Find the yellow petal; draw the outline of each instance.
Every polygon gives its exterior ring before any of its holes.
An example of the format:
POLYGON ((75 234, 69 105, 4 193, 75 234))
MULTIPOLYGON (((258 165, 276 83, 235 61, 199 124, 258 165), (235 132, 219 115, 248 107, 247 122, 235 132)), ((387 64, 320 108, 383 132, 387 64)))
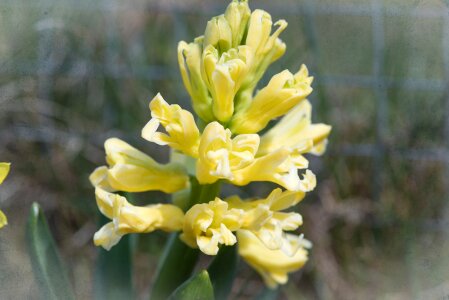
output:
POLYGON ((113 219, 114 215, 114 205, 116 205, 116 203, 122 202, 126 202, 126 198, 123 197, 117 194, 114 194, 106 191, 98 187, 95 190, 96 202, 99 209, 101 213, 105 216, 110 219, 113 219))
POLYGON ((212 114, 211 107, 212 99, 209 94, 207 87, 203 81, 201 73, 202 47, 202 43, 196 42, 188 44, 182 41, 178 45, 178 61, 183 82, 191 98, 194 111, 198 114, 200 118, 207 122, 213 121, 214 118, 212 114))
POLYGON ((219 249, 218 245, 219 243, 219 236, 217 235, 214 235, 210 236, 200 236, 198 237, 196 242, 198 247, 204 254, 209 255, 215 255, 218 253, 219 249))
POLYGON ((243 210, 229 208, 228 203, 217 198, 209 203, 197 204, 192 207, 186 212, 184 220, 183 231, 180 237, 185 243, 191 247, 198 248, 204 253, 208 255, 216 255, 220 244, 228 245, 232 245, 236 243, 236 238, 232 232, 240 228, 243 214, 243 210))
POLYGON ((111 248, 119 242, 122 236, 121 234, 118 234, 113 223, 114 222, 110 222, 105 225, 98 231, 94 234, 94 243, 96 246, 100 246, 109 251, 111 248))
POLYGON ((162 145, 168 145, 172 148, 182 152, 193 157, 197 157, 198 146, 200 135, 192 114, 188 111, 184 110, 178 105, 170 105, 164 100, 160 94, 157 94, 150 103, 152 118, 142 131, 142 137, 147 140, 162 145), (165 129, 167 134, 156 131, 160 123, 165 129))
POLYGON ((97 204, 101 212, 112 221, 104 226, 95 234, 94 239, 95 244, 103 247, 108 250, 117 243, 124 234, 133 233, 148 233, 157 230, 161 230, 169 232, 178 231, 182 228, 184 215, 181 209, 176 206, 169 204, 159 204, 142 207, 132 205, 127 201, 125 197, 105 191, 100 188, 95 189, 97 204))
POLYGON ((313 190, 316 186, 316 177, 311 170, 307 170, 306 171, 303 175, 303 179, 300 180, 300 185, 299 190, 305 192, 309 192, 313 190))
MULTIPOLYGON (((261 138, 261 144, 257 155, 263 155, 279 149, 281 147, 288 147, 293 149, 300 148, 298 153, 303 153, 312 152, 313 146, 317 147, 319 145, 326 139, 330 132, 331 128, 330 126, 323 124, 311 124, 311 114, 312 108, 309 101, 305 100, 295 107, 265 134, 261 138), (312 141, 312 147, 306 146, 308 141, 312 141)), ((323 147, 317 150, 324 150, 323 147)))
POLYGON ((204 79, 213 99, 213 104, 212 108, 214 116, 222 123, 226 123, 232 116, 234 112, 234 99, 252 63, 253 58, 253 54, 250 48, 246 46, 240 46, 223 53, 219 53, 211 44, 204 49, 203 56, 203 64, 202 73, 204 79))
POLYGON ((238 196, 231 197, 226 200, 231 208, 244 210, 240 228, 249 231, 260 239, 266 247, 272 250, 281 250, 289 256, 294 255, 299 247, 294 247, 292 240, 293 235, 287 234, 284 231, 292 231, 297 229, 303 222, 301 214, 293 212, 281 212, 280 210, 287 209, 297 204, 304 196, 304 192, 297 192, 283 191, 279 188, 272 191, 268 197, 264 199, 249 199, 245 201, 241 200, 238 196))
POLYGON ((10 163, 1 162, 0 165, 0 183, 1 185, 7 176, 10 170, 10 163))
POLYGON ((213 93, 214 97, 213 106, 213 112, 215 117, 221 122, 226 122, 232 117, 234 110, 234 96, 236 92, 236 87, 235 83, 230 76, 229 72, 225 68, 218 66, 214 71, 211 76, 211 80, 213 87, 213 93))
POLYGON ((107 191, 114 191, 114 190, 110 185, 108 179, 108 167, 106 166, 102 166, 98 167, 93 171, 89 177, 90 183, 95 187, 99 187, 107 191))
MULTIPOLYGON (((164 165, 157 163, 150 157, 121 140, 116 138, 112 138, 105 141, 106 158, 110 167, 107 173, 107 182, 112 189, 117 190, 131 192, 138 192, 154 190, 160 190, 167 193, 172 193, 188 187, 189 180, 187 172, 182 165, 175 163, 171 163, 164 165)), ((104 188, 111 190, 105 182, 103 177, 105 170, 103 167, 95 171, 91 176, 91 182, 94 184, 99 184, 104 188)))
MULTIPOLYGON (((249 46, 253 49, 254 59, 248 75, 242 84, 242 89, 239 93, 239 95, 247 95, 243 97, 239 97, 238 102, 242 102, 242 98, 248 98, 249 95, 252 95, 255 88, 258 82, 263 76, 269 65, 281 57, 285 53, 286 45, 278 38, 280 34, 287 26, 287 22, 284 20, 279 20, 274 25, 279 27, 271 35, 272 27, 272 22, 271 17, 267 12, 260 10, 255 10, 252 13, 248 23, 248 29, 245 44, 249 46)), ((249 102, 245 99, 242 107, 245 107, 249 102)))
POLYGON ((303 200, 305 196, 305 192, 301 191, 291 192, 293 191, 282 191, 279 187, 271 192, 269 196, 265 199, 260 201, 267 205, 273 210, 276 211, 280 211, 294 206, 302 200, 303 200))
POLYGON ((226 51, 232 46, 233 34, 230 26, 224 15, 219 15, 221 16, 214 17, 208 22, 206 28, 204 38, 204 42, 203 47, 205 48, 210 45, 211 46, 218 49, 222 52, 226 51))
POLYGON ((295 254, 292 256, 288 256, 280 250, 270 250, 254 235, 248 231, 244 230, 239 230, 237 233, 238 244, 239 253, 247 263, 251 266, 261 275, 265 282, 270 288, 274 288, 279 284, 285 284, 288 279, 288 273, 294 272, 302 268, 307 260, 307 252, 303 247, 299 247, 295 254))
MULTIPOLYGON (((308 76, 298 76, 294 75, 287 70, 273 76, 267 86, 258 92, 249 106, 242 110, 238 111, 231 121, 230 128, 234 133, 255 133, 265 128, 269 121, 285 114, 311 93, 312 89, 310 85, 311 81, 308 76)), ((297 73, 304 72, 301 70, 297 73)))
POLYGON ((0 228, 1 228, 8 224, 7 219, 7 218, 4 213, 0 210, 0 228))
POLYGON ((232 47, 237 47, 241 43, 246 27, 248 21, 251 13, 248 4, 247 0, 241 1, 234 1, 230 3, 226 10, 224 15, 230 27, 232 34, 232 47))
POLYGON ((310 152, 312 154, 319 156, 323 154, 326 150, 328 142, 328 140, 326 139, 322 141, 313 146, 313 147, 310 152))
POLYGON ((275 62, 276 61, 284 55, 286 51, 286 45, 281 39, 277 38, 275 42, 275 44, 272 51, 271 63, 275 62))
POLYGON ((257 9, 252 12, 249 20, 247 37, 245 44, 249 46, 258 54, 264 51, 265 47, 270 35, 272 26, 272 20, 270 14, 260 9, 257 9))
POLYGON ((300 179, 297 173, 297 168, 293 165, 285 167, 285 162, 289 159, 290 151, 286 149, 281 149, 261 157, 257 158, 250 164, 244 168, 233 172, 234 178, 231 182, 237 185, 242 186, 254 181, 270 181, 278 184, 291 191, 300 191, 300 179))
POLYGON ((199 182, 203 184, 212 183, 220 179, 234 180, 234 172, 247 166, 252 163, 259 144, 259 136, 254 134, 248 135, 241 135, 231 139, 231 133, 229 129, 225 129, 222 125, 217 122, 213 122, 208 124, 202 134, 199 149, 199 155, 196 172, 199 182))

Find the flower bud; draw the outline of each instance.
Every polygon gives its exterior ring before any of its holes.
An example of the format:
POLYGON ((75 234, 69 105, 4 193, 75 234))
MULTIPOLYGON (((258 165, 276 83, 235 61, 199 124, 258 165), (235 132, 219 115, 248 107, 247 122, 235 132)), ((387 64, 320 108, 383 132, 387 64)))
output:
MULTIPOLYGON (((278 37, 287 26, 287 22, 284 20, 279 20, 274 25, 279 27, 271 35, 272 27, 272 20, 270 14, 262 10, 255 10, 251 15, 248 24, 248 29, 245 44, 251 48, 254 54, 254 58, 252 66, 242 85, 242 89, 239 93, 243 95, 248 94, 252 95, 254 90, 270 64, 281 57, 285 53, 286 47, 285 45, 278 37)), ((243 99, 238 99, 239 102, 243 100, 244 104, 248 103, 243 99)))
POLYGON ((265 11, 257 9, 251 13, 248 25, 248 31, 245 43, 245 45, 250 46, 253 50, 257 56, 263 53, 265 49, 266 44, 270 36, 272 27, 272 19, 270 14, 265 11))
POLYGON ((210 45, 203 51, 203 77, 208 87, 213 99, 212 111, 216 119, 225 124, 232 116, 234 112, 234 98, 240 88, 241 84, 245 77, 252 62, 252 53, 249 47, 244 46, 240 46, 236 49, 231 49, 220 56, 218 51, 210 45))
POLYGON ((232 44, 232 37, 233 35, 229 24, 224 15, 219 15, 221 16, 214 17, 209 21, 208 21, 204 35, 203 48, 205 48, 210 45, 215 48, 221 53, 226 51, 231 48, 232 44))
POLYGON ((241 44, 242 40, 251 12, 249 8, 247 0, 233 0, 229 5, 226 10, 224 15, 231 29, 232 35, 232 47, 235 48, 241 44))
POLYGON ((200 118, 206 122, 214 120, 211 108, 212 99, 204 82, 201 76, 202 45, 202 41, 197 39, 195 42, 187 44, 182 40, 178 45, 178 62, 183 82, 191 98, 193 108, 200 118))

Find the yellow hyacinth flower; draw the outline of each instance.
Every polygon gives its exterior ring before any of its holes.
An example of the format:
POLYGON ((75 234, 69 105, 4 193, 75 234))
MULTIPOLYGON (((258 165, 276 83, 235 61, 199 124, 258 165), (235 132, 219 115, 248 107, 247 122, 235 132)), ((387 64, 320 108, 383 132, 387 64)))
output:
POLYGON ((152 119, 146 124, 142 131, 142 138, 160 145, 169 145, 170 147, 193 157, 197 157, 200 134, 195 122, 193 115, 188 111, 183 109, 178 105, 170 105, 164 100, 162 96, 158 93, 150 103, 150 107, 152 119), (157 132, 159 125, 163 126, 167 133, 157 132))
POLYGON ((242 186, 254 181, 270 181, 278 184, 291 191, 312 191, 316 184, 316 178, 311 171, 307 170, 302 180, 299 176, 297 170, 303 162, 295 157, 295 153, 285 147, 261 157, 255 158, 259 145, 259 136, 256 134, 245 134, 237 135, 232 139, 230 130, 225 128, 217 122, 212 122, 207 125, 201 137, 199 149, 199 155, 196 166, 196 174, 198 181, 202 184, 210 184, 215 182, 220 179, 225 179, 236 185, 242 186))
POLYGON ((90 176, 91 183, 95 186, 111 191, 116 190, 128 192, 140 192, 154 190, 159 190, 168 193, 176 192, 187 187, 189 183, 189 178, 186 170, 182 165, 175 163, 171 163, 164 165, 158 163, 150 157, 121 140, 116 138, 110 138, 105 143, 106 158, 109 168, 104 166, 96 169, 90 176))
MULTIPOLYGON (((311 244, 300 235, 290 234, 304 223, 301 214, 290 210, 316 187, 316 179, 304 154, 318 154, 324 153, 331 127, 323 124, 311 124, 311 104, 306 98, 312 91, 312 78, 304 65, 294 74, 287 70, 274 75, 266 86, 255 92, 258 83, 270 65, 285 53, 286 45, 279 37, 288 25, 284 19, 273 23, 270 13, 258 9, 251 12, 247 0, 232 0, 224 14, 214 17, 208 22, 204 34, 190 43, 179 42, 177 52, 180 71, 199 123, 197 127, 194 115, 178 105, 167 103, 159 93, 150 101, 151 118, 140 134, 145 140, 170 147, 172 163, 163 165, 119 139, 108 139, 105 144, 107 166, 98 167, 89 178, 95 188, 97 205, 102 214, 111 220, 94 234, 95 245, 108 249, 117 244, 123 235, 130 233, 148 233, 156 230, 181 231, 179 237, 189 247, 196 248, 208 255, 217 255, 221 246, 230 246, 239 243, 238 250, 245 261, 259 272, 270 288, 287 282, 289 273, 300 269, 307 260, 307 249, 311 244), (266 198, 243 200, 236 195, 223 200, 219 198, 221 180, 239 187, 254 182, 271 182, 283 187, 274 189, 266 198), (157 190, 173 194, 172 201, 179 205, 161 204, 138 207, 129 203, 126 198, 113 192, 117 191, 137 192, 157 190), (283 118, 263 134, 258 135, 272 120, 283 118)), ((169 243, 170 256, 179 258, 186 253, 183 248, 169 243)), ((160 271, 170 265, 162 262, 160 271)))
POLYGON ((312 91, 311 84, 314 78, 308 76, 308 71, 305 65, 302 65, 299 71, 294 75, 287 70, 273 76, 268 85, 257 93, 250 105, 243 109, 240 109, 233 118, 229 128, 235 133, 256 133, 265 128, 269 121, 285 114, 309 95, 312 91))
POLYGON ((102 214, 112 220, 101 228, 94 236, 94 242, 96 246, 101 246, 107 250, 118 243, 122 236, 129 233, 148 233, 157 230, 161 230, 169 232, 178 231, 182 228, 184 214, 181 209, 174 205, 168 204, 158 204, 141 207, 131 205, 126 198, 116 194, 110 193, 99 188, 96 188, 95 193, 98 207, 102 214))
POLYGON ((241 135, 231 138, 232 133, 217 122, 212 122, 207 125, 202 134, 199 149, 199 156, 197 162, 196 174, 199 182, 203 184, 213 183, 219 179, 226 179, 232 182, 235 179, 234 172, 239 169, 243 168, 248 165, 253 161, 259 145, 259 136, 255 134, 241 135))
POLYGON ((290 191, 302 191, 307 192, 313 190, 316 185, 316 179, 314 174, 310 170, 306 170, 301 180, 297 170, 298 166, 294 159, 292 159, 292 151, 285 148, 281 148, 266 155, 254 159, 252 163, 245 167, 234 172, 233 171, 234 178, 231 182, 234 184, 242 186, 254 181, 268 181, 276 183, 290 191))
POLYGON ((270 250, 253 234, 246 230, 240 230, 237 232, 238 246, 239 244, 238 250, 241 257, 262 276, 267 286, 271 288, 275 288, 280 284, 285 284, 288 280, 288 274, 296 271, 303 267, 308 258, 306 247, 310 247, 310 243, 306 240, 293 238, 291 241, 293 248, 299 248, 293 256, 289 256, 280 250, 270 250))
POLYGON ((178 45, 178 62, 184 85, 191 98, 193 109, 202 120, 206 122, 209 122, 214 120, 211 107, 212 101, 210 94, 201 74, 201 65, 203 46, 202 38, 198 38, 192 43, 188 43, 181 41, 178 45))
POLYGON ((261 137, 261 143, 258 151, 258 155, 265 155, 274 151, 275 151, 281 147, 287 147, 291 149, 295 149, 302 153, 322 154, 324 152, 326 144, 326 140, 331 130, 331 126, 323 124, 312 124, 311 121, 312 107, 309 101, 305 100, 298 105, 287 114, 280 121, 261 137))
POLYGON ((216 119, 223 123, 229 121, 234 112, 234 99, 252 63, 253 54, 249 46, 241 46, 229 50, 221 54, 213 45, 207 45, 203 52, 203 60, 202 69, 203 79, 208 87, 213 99, 212 108, 213 113, 216 119))
POLYGON ((198 248, 204 253, 208 255, 216 255, 219 249, 219 245, 234 245, 237 241, 235 236, 232 232, 240 228, 243 210, 237 209, 229 209, 228 203, 217 198, 215 200, 208 203, 197 204, 193 206, 186 212, 184 222, 183 231, 179 238, 192 248, 198 248))
MULTIPOLYGON (((1 162, 0 165, 0 185, 1 185, 7 176, 10 170, 10 163, 1 162)), ((7 218, 4 213, 0 210, 0 228, 5 227, 3 226, 7 225, 7 218)))
POLYGON ((280 212, 294 206, 304 198, 305 192, 298 192, 282 191, 279 188, 272 191, 268 197, 264 199, 243 201, 237 196, 230 197, 226 200, 231 208, 241 209, 245 212, 242 220, 242 224, 241 228, 251 231, 254 235, 258 237, 268 249, 275 250, 280 250, 289 256, 293 256, 298 249, 293 247, 291 240, 294 235, 285 234, 285 231, 292 231, 297 229, 302 223, 302 216, 294 212, 280 212))

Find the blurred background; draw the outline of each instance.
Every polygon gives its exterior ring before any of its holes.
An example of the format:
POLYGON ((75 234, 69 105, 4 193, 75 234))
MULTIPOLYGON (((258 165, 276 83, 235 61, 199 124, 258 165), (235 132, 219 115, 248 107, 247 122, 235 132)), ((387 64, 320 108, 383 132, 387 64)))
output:
MULTIPOLYGON (((266 1, 250 0, 250 8, 264 8, 276 19, 286 19, 290 25, 281 36, 287 45, 286 55, 270 68, 261 85, 272 75, 286 68, 296 71, 303 62, 315 77, 311 99, 314 110, 314 122, 331 124, 333 128, 327 153, 322 157, 312 158, 312 170, 318 175, 318 186, 297 208, 304 218, 303 233, 314 244, 308 264, 303 270, 292 275, 288 284, 280 290, 278 299, 447 299, 449 295, 449 152, 449 2, 439 0, 312 0, 266 1)), ((24 228, 31 203, 37 200, 43 207, 79 299, 92 298, 96 251, 91 238, 99 226, 93 190, 87 177, 95 167, 104 164, 103 142, 109 137, 119 137, 151 155, 160 162, 168 161, 168 150, 140 139, 140 130, 150 118, 148 103, 158 91, 166 100, 190 109, 189 98, 183 87, 177 65, 176 48, 179 40, 190 40, 203 33, 208 19, 223 12, 229 1, 172 1, 134 0, 130 1, 18 0, 1 0, 0 6, 0 161, 12 161, 11 173, 0 189, 0 207, 9 217, 9 225, 0 231, 0 299, 35 299, 37 290, 26 249, 24 228)), ((165 235, 160 232, 147 235, 133 236, 134 285, 139 299, 146 299, 165 235)), ((233 299, 252 299, 263 286, 258 275, 241 261, 239 275, 233 287, 233 299)), ((252 184, 242 189, 226 187, 224 193, 266 196, 273 186, 268 184, 252 184)), ((142 203, 167 201, 168 197, 162 193, 138 194, 136 201, 142 203)))

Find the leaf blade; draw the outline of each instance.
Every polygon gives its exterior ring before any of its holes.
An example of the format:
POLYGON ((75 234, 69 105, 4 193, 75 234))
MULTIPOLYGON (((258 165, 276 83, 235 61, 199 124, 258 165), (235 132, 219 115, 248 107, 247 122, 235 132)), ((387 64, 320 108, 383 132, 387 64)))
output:
POLYGON ((214 290, 215 299, 219 300, 223 300, 228 299, 237 272, 238 262, 239 257, 237 251, 237 245, 227 247, 221 247, 217 255, 209 266, 208 270, 210 277, 214 290))
POLYGON ((155 280, 150 295, 150 299, 156 300, 165 299, 181 284, 190 276, 194 268, 199 255, 199 249, 193 249, 188 246, 179 239, 179 234, 173 233, 169 238, 165 247, 163 255, 160 259, 160 263, 156 273, 155 280))
POLYGON ((204 270, 189 279, 181 285, 170 295, 169 300, 209 300, 214 299, 214 293, 211 281, 208 272, 204 270))
POLYGON ((33 272, 45 299, 75 299, 73 291, 69 282, 68 276, 64 267, 53 238, 50 231, 45 217, 39 205, 35 201, 31 207, 26 229, 28 249, 32 264, 33 272))

